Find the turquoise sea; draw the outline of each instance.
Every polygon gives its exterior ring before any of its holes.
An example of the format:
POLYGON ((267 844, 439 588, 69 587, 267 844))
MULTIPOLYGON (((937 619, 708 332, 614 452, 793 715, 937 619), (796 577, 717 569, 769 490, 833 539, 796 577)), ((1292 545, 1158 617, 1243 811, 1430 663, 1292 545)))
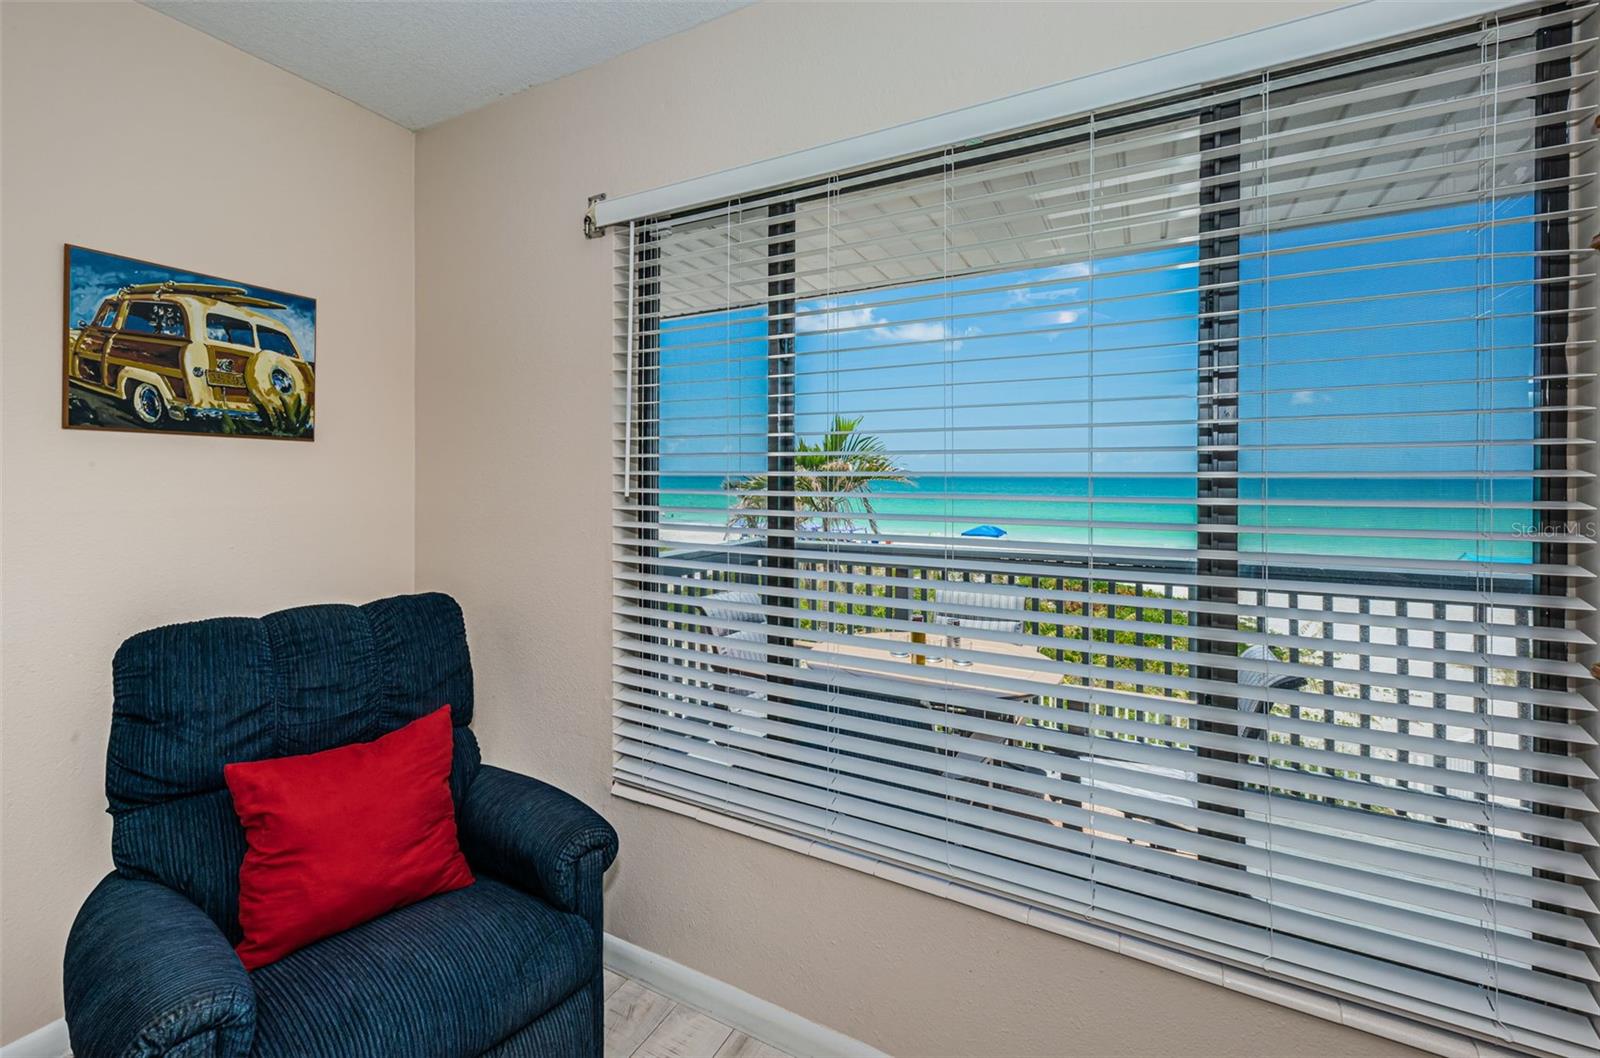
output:
MULTIPOLYGON (((1494 518, 1476 506, 1490 499, 1488 480, 1380 479, 1376 480, 1274 479, 1262 505, 1260 483, 1242 485, 1240 550, 1282 554, 1337 555, 1512 563, 1531 562, 1532 539, 1524 535, 1534 519, 1530 508, 1516 506, 1532 498, 1531 480, 1493 481, 1494 518), (1422 539, 1391 535, 1398 531, 1427 533, 1422 539), (1424 504, 1456 503, 1464 506, 1430 509, 1424 504), (1489 532, 1515 537, 1507 540, 1484 539, 1489 532)), ((994 524, 1007 531, 1007 540, 1091 544, 1088 527, 1044 523, 1094 520, 1093 545, 1187 550, 1196 547, 1196 480, 1190 477, 1006 477, 921 475, 906 483, 880 483, 870 492, 880 538, 953 537, 979 524, 994 524)), ((732 500, 718 475, 663 475, 664 522, 701 537, 726 525, 732 500)), ((857 530, 869 533, 865 517, 856 516, 857 530)))

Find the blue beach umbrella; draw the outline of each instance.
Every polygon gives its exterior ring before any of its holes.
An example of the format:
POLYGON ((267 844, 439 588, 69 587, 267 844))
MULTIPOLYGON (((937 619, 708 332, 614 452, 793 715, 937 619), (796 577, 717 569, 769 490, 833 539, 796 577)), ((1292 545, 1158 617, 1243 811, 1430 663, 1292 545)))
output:
POLYGON ((999 538, 1007 535, 1006 531, 996 526, 989 524, 985 524, 974 527, 959 534, 966 537, 978 537, 999 538))

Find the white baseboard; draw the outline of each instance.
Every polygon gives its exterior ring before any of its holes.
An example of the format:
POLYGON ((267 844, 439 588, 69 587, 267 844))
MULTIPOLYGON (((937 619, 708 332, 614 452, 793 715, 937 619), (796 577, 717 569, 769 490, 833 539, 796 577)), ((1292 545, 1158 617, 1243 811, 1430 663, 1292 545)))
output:
POLYGON ((603 940, 604 965, 690 1007, 696 1008, 732 1027, 799 1058, 890 1058, 884 1052, 730 985, 607 933, 603 940))
MULTIPOLYGON (((884 1052, 707 975, 607 933, 604 938, 604 962, 610 968, 672 998, 704 1012, 734 1028, 800 1058, 890 1058, 884 1052)), ((19 1039, 0 1048, 0 1058, 70 1058, 70 1044, 65 1020, 58 1019, 19 1039)))
POLYGON ((65 1019, 58 1019, 0 1048, 0 1058, 70 1058, 70 1043, 65 1019))

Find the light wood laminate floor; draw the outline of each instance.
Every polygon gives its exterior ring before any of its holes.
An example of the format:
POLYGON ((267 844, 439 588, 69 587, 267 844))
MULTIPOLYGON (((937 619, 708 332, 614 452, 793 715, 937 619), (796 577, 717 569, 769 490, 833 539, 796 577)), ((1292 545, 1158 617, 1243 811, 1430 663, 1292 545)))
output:
POLYGON ((604 1058, 791 1058, 786 1054, 697 1010, 683 1005, 609 969, 604 971, 606 1000, 604 1058))

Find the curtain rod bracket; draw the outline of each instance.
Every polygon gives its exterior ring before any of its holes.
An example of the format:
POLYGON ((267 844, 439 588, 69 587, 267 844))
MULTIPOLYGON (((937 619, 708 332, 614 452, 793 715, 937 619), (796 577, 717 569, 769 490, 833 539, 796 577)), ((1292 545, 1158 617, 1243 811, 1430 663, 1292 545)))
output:
POLYGON ((605 235, 606 229, 595 222, 595 208, 598 203, 604 201, 607 197, 604 192, 588 197, 588 206, 583 221, 583 231, 586 239, 598 239, 605 235))

